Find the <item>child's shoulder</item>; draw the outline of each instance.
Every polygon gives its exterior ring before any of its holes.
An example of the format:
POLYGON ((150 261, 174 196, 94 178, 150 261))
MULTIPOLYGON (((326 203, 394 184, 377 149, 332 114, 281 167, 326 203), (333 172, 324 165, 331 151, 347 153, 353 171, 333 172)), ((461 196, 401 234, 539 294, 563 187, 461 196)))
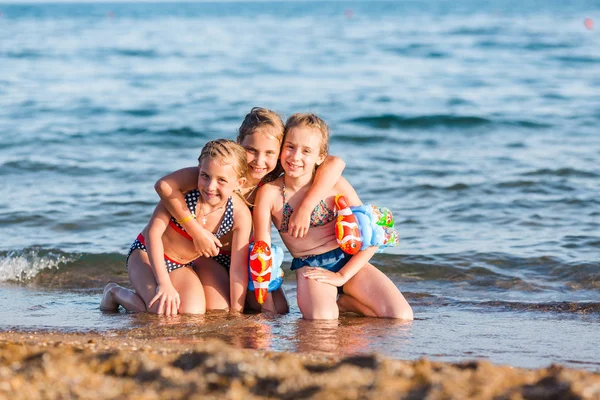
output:
POLYGON ((343 192, 349 188, 352 188, 352 186, 348 180, 342 176, 341 176, 335 184, 333 189, 339 192, 343 192))
POLYGON ((336 194, 341 194, 345 196, 351 205, 357 205, 362 204, 354 187, 350 183, 350 182, 341 176, 333 188, 336 194))
POLYGON ((237 195, 234 195, 231 197, 232 201, 234 217, 234 221, 243 220, 247 220, 245 219, 251 220, 251 213, 247 205, 241 197, 237 195))
POLYGON ((279 193, 281 190, 281 186, 283 181, 283 177, 279 177, 272 181, 265 183, 259 187, 258 191, 262 196, 267 195, 271 195, 279 193))
POLYGON ((231 197, 234 213, 237 214, 239 213, 242 214, 248 213, 250 216, 250 211, 247 204, 246 203, 241 197, 235 194, 231 196, 231 197))

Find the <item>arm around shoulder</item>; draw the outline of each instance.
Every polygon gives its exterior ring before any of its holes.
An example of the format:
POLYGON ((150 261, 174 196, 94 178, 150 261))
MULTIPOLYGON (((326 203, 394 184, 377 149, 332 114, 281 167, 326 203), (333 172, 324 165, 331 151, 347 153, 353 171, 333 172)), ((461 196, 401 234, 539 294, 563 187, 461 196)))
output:
POLYGON ((169 201, 174 194, 187 192, 196 188, 198 180, 198 167, 188 167, 173 172, 157 180, 154 186, 156 191, 163 201, 169 201))
POLYGON ((316 171, 313 183, 310 188, 305 198, 302 203, 301 207, 303 206, 310 212, 333 186, 342 178, 342 172, 344 171, 346 164, 340 157, 328 155, 316 171))
POLYGON ((338 177, 341 176, 346 166, 346 164, 344 160, 338 156, 328 155, 323 162, 319 168, 323 168, 325 172, 328 170, 332 177, 337 175, 338 177))
POLYGON ((214 237, 211 233, 203 228, 193 217, 189 210, 184 197, 184 193, 197 188, 198 176, 198 167, 188 167, 174 172, 159 179, 154 186, 168 212, 176 219, 193 238, 195 246, 199 253, 207 257, 215 256, 219 253, 217 247, 221 247, 220 241, 214 237))
POLYGON ((353 187, 346 178, 340 177, 336 184, 334 188, 338 194, 341 194, 345 196, 347 200, 349 205, 355 206, 358 205, 363 205, 358 195, 353 187))
POLYGON ((317 204, 324 198, 338 180, 342 178, 342 173, 345 167, 345 163, 341 158, 334 156, 328 156, 317 170, 312 184, 297 210, 292 215, 289 222, 289 228, 288 233, 295 238, 299 238, 303 237, 307 234, 310 224, 310 219, 312 211, 317 204))

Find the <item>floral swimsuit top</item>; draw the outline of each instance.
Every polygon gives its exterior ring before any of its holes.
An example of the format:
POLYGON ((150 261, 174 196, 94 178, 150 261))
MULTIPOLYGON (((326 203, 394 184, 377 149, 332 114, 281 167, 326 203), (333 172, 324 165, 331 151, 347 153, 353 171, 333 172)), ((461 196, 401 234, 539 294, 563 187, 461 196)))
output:
MULTIPOLYGON (((335 220, 336 216, 335 211, 329 208, 324 200, 322 199, 312 212, 310 220, 310 227, 315 227, 325 225, 335 220)), ((287 203, 285 189, 285 181, 282 180, 283 209, 282 216, 282 221, 278 232, 287 232, 289 228, 289 220, 294 209, 287 203)))

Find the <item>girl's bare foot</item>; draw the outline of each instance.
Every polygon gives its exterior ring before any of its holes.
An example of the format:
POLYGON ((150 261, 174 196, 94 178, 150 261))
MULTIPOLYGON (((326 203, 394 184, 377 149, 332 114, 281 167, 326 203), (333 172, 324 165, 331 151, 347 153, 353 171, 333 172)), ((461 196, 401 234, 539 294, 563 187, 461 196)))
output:
POLYGON ((103 292, 103 296, 100 305, 100 310, 105 311, 117 311, 119 306, 114 297, 114 292, 119 286, 117 283, 111 282, 105 286, 103 292))

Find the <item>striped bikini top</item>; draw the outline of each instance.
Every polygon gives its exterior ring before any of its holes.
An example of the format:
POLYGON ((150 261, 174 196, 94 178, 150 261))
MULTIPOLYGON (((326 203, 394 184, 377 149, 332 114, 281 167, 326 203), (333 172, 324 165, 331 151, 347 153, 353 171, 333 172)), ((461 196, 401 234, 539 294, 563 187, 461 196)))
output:
MULTIPOLYGON (((233 215, 233 201, 231 195, 227 201, 224 213, 220 224, 215 235, 218 239, 231 231, 234 222, 233 215)), ((198 201, 200 197, 200 193, 198 189, 195 189, 186 193, 184 197, 188 208, 191 214, 196 218, 196 209, 198 201)), ((185 237, 190 240, 194 240, 177 221, 174 217, 171 217, 169 224, 172 228, 185 237)))

